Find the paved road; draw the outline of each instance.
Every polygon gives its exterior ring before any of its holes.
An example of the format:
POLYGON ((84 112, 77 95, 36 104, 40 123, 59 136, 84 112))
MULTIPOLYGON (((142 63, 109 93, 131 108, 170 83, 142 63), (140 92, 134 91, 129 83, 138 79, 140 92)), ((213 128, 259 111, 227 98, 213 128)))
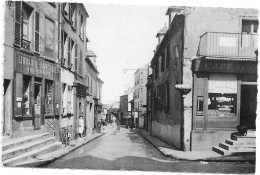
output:
POLYGON ((89 169, 112 170, 134 170, 149 171, 188 172, 226 173, 255 173, 255 165, 248 163, 217 163, 179 161, 168 158, 164 156, 156 149, 140 136, 136 133, 121 127, 121 131, 115 135, 111 133, 107 133, 106 135, 91 142, 69 154, 58 160, 46 166, 45 168, 58 168, 81 169, 89 169))

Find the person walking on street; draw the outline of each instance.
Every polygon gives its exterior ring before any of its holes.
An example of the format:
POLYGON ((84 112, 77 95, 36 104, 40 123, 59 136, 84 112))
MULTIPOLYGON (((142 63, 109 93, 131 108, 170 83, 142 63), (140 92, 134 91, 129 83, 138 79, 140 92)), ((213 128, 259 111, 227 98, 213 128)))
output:
POLYGON ((83 136, 84 125, 84 121, 82 116, 80 116, 79 119, 79 130, 78 128, 79 133, 79 137, 82 138, 83 136))
POLYGON ((117 120, 117 131, 120 132, 120 122, 121 121, 117 120))
POLYGON ((116 121, 115 116, 112 120, 112 129, 114 130, 114 134, 116 134, 117 126, 116 125, 116 121))

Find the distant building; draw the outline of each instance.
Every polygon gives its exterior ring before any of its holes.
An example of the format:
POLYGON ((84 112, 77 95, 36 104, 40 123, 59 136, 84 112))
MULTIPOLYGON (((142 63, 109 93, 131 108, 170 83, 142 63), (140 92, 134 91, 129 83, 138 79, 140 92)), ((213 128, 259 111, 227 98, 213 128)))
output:
POLYGON ((255 124, 257 100, 257 75, 258 35, 256 34, 258 29, 258 11, 254 9, 207 8, 205 7, 175 7, 173 6, 168 8, 166 13, 169 17, 169 29, 164 33, 162 32, 158 33, 159 42, 151 64, 153 70, 152 77, 147 84, 149 88, 149 99, 150 103, 148 109, 151 109, 151 120, 149 124, 151 134, 176 147, 186 151, 205 150, 212 150, 212 147, 217 146, 226 139, 230 138, 230 134, 236 131, 237 125, 246 125, 253 131, 255 128, 255 124))
POLYGON ((143 67, 138 69, 137 70, 134 75, 135 76, 134 93, 133 99, 134 101, 134 111, 136 115, 137 113, 139 127, 143 128, 144 126, 144 119, 146 115, 146 94, 147 94, 145 85, 146 85, 149 72, 149 64, 148 64, 143 67))

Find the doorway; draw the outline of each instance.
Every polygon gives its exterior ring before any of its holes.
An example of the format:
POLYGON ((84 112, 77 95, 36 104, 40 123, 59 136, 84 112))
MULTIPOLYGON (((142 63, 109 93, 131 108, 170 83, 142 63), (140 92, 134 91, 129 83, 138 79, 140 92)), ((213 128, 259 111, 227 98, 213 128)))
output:
POLYGON ((241 86, 241 96, 240 115, 240 125, 242 126, 246 125, 248 128, 249 129, 255 129, 256 127, 256 118, 257 100, 257 85, 250 85, 244 84, 242 85, 241 86))
POLYGON ((34 129, 37 130, 41 128, 40 124, 41 122, 41 84, 35 82, 34 89, 34 129))

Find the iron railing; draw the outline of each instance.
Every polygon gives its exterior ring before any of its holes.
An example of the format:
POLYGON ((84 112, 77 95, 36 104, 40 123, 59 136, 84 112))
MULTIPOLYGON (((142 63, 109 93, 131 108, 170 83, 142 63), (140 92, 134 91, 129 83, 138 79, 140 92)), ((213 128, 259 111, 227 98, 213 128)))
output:
POLYGON ((197 55, 200 56, 222 57, 235 57, 252 58, 256 58, 256 51, 258 48, 258 36, 257 34, 235 33, 225 33, 211 32, 207 32, 201 36, 198 50, 197 55))

